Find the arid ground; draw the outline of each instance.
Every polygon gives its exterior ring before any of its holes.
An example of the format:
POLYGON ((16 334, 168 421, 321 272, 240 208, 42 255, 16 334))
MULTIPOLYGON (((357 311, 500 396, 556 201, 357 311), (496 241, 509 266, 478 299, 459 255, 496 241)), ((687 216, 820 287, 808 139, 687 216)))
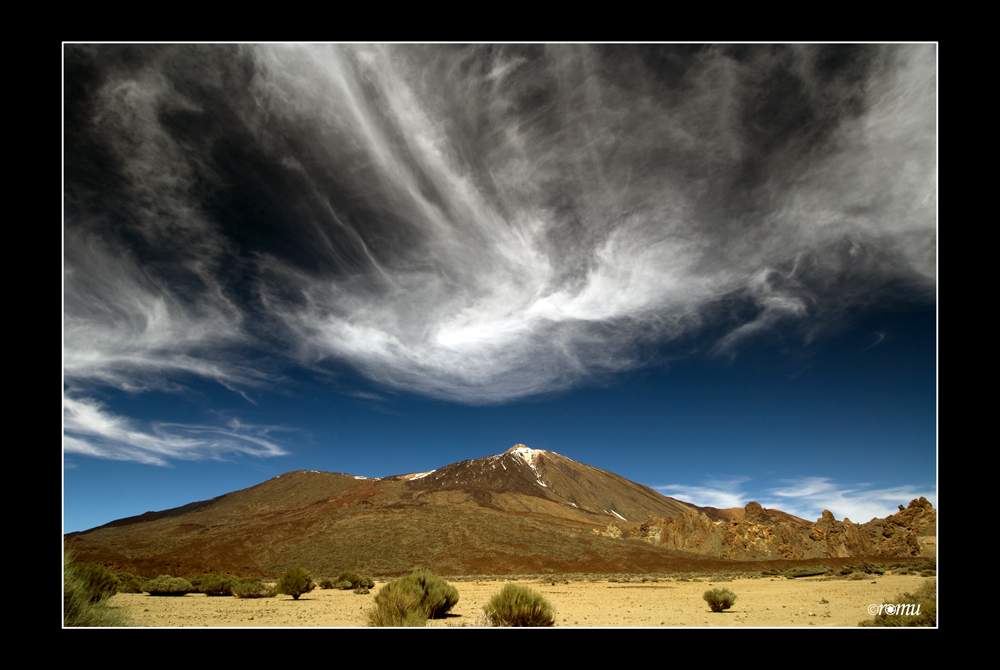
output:
MULTIPOLYGON (((820 577, 789 579, 782 577, 742 578, 727 582, 694 581, 690 582, 662 578, 657 581, 608 581, 568 580, 561 578, 518 580, 543 594, 556 609, 558 627, 855 627, 862 619, 871 619, 867 607, 893 601, 900 593, 915 591, 930 578, 911 575, 870 576, 862 580, 832 579, 820 577), (713 614, 701 596, 708 588, 728 588, 738 595, 735 605, 728 611, 713 614)), ((181 597, 153 597, 146 594, 120 594, 113 596, 112 605, 129 608, 135 625, 150 627, 356 627, 365 625, 365 612, 384 583, 380 582, 365 596, 349 590, 315 590, 295 600, 288 596, 260 599, 242 599, 191 594, 181 597)), ((459 590, 460 600, 447 618, 428 622, 433 626, 475 626, 484 604, 510 580, 487 578, 478 580, 450 582, 459 590)))

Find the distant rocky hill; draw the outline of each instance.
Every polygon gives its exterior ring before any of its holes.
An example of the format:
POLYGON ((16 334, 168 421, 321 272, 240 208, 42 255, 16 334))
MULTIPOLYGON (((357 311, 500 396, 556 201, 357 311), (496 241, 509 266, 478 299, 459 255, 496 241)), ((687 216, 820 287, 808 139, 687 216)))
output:
POLYGON ((662 495, 649 488, 552 452, 517 445, 503 454, 456 463, 432 471, 373 479, 339 473, 294 471, 249 488, 171 510, 147 513, 65 536, 81 559, 147 575, 216 572, 271 576, 298 564, 324 575, 351 569, 378 575, 399 574, 419 565, 450 575, 544 572, 665 572, 746 560, 766 561, 883 556, 908 557, 935 555, 936 512, 923 497, 893 516, 859 525, 834 519, 828 511, 815 524, 752 502, 743 509, 700 508, 662 495))
POLYGON ((661 547, 731 560, 795 560, 835 557, 936 557, 936 512, 927 500, 922 497, 911 502, 908 507, 884 519, 874 519, 864 524, 854 524, 848 518, 838 522, 828 510, 813 524, 776 510, 766 510, 755 502, 749 503, 740 514, 719 510, 690 512, 686 511, 671 518, 650 516, 638 524, 612 524, 599 534, 614 537, 637 538, 661 547))

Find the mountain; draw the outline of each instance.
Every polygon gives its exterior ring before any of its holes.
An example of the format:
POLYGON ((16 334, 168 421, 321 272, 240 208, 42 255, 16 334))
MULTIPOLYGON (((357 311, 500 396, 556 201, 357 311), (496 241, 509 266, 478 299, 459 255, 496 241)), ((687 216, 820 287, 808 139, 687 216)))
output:
POLYGON ((444 574, 661 572, 694 569, 727 560, 779 560, 833 557, 933 555, 935 510, 923 499, 889 518, 860 525, 837 521, 827 512, 814 524, 776 510, 765 510, 755 502, 740 510, 702 508, 667 497, 612 473, 577 462, 555 453, 516 445, 503 454, 459 462, 432 471, 372 479, 340 473, 301 471, 289 472, 250 488, 176 508, 113 521, 100 527, 65 536, 81 559, 150 576, 226 572, 244 575, 273 576, 295 565, 307 566, 316 574, 333 574, 348 569, 379 575, 400 574, 420 565, 444 574))

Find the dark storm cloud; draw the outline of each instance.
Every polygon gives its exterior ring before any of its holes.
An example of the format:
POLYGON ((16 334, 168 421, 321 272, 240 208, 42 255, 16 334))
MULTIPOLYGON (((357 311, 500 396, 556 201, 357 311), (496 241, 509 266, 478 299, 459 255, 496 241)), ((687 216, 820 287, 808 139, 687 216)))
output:
POLYGON ((337 45, 66 46, 66 337, 66 378, 72 384, 101 383, 126 388, 169 387, 176 372, 192 372, 238 388, 278 375, 283 360, 319 366, 329 359, 346 362, 383 385, 466 402, 493 402, 566 387, 586 377, 643 365, 649 346, 677 341, 713 327, 715 350, 733 352, 752 334, 777 328, 821 329, 849 308, 889 299, 933 300, 936 262, 936 62, 930 45, 659 45, 347 46, 337 45))

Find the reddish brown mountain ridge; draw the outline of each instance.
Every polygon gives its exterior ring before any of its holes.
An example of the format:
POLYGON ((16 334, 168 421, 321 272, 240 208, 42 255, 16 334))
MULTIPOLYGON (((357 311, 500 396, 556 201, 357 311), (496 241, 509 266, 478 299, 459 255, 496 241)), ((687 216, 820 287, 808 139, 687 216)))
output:
POLYGON ((663 572, 686 569, 694 562, 710 570, 726 561, 759 561, 882 556, 905 557, 934 556, 937 513, 925 499, 915 500, 897 514, 860 525, 834 519, 828 511, 815 524, 752 502, 743 509, 721 510, 684 503, 606 471, 577 462, 555 453, 517 445, 503 454, 455 463, 433 471, 372 479, 333 472, 293 471, 249 488, 177 508, 113 521, 97 528, 64 536, 82 559, 146 575, 215 572, 272 576, 294 565, 308 566, 315 574, 334 574, 346 568, 378 575, 402 574, 419 565, 449 575, 545 572, 663 572))

